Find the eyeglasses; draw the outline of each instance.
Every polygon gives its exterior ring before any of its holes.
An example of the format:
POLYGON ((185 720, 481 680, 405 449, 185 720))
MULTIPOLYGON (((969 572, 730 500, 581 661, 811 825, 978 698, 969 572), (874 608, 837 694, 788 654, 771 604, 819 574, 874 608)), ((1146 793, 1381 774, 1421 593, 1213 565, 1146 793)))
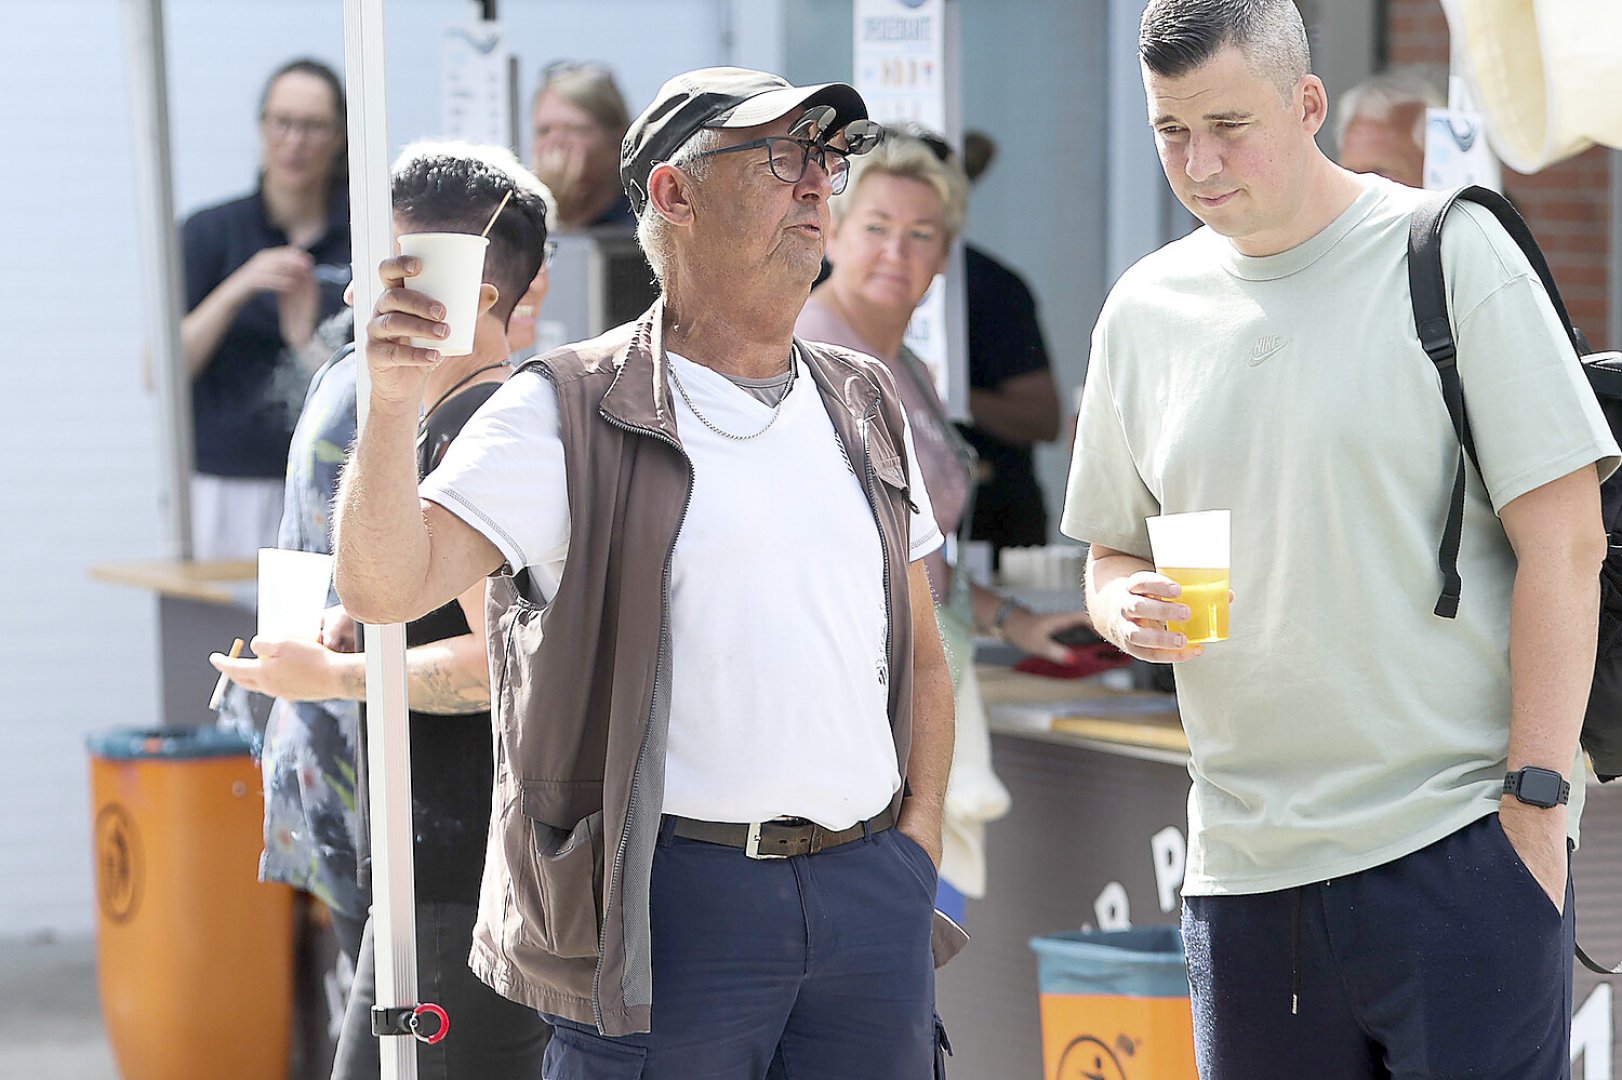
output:
POLYGON ((267 114, 262 117, 262 122, 270 133, 278 139, 284 139, 296 134, 313 141, 331 137, 336 132, 336 126, 332 121, 294 117, 274 114, 267 114))
POLYGON ((545 64, 541 70, 541 80, 543 84, 550 82, 555 77, 568 74, 580 74, 603 80, 612 80, 613 74, 612 68, 606 64, 598 61, 584 61, 569 59, 558 59, 545 64))
POLYGON ((951 146, 937 133, 913 121, 905 121, 896 127, 899 134, 912 138, 924 144, 938 160, 944 163, 950 162, 956 156, 951 146))
POLYGON ((796 184, 803 178, 809 162, 814 159, 829 178, 832 194, 837 195, 845 191, 849 178, 849 153, 819 141, 782 136, 771 136, 732 146, 702 152, 694 156, 693 160, 763 148, 768 150, 767 162, 772 173, 779 181, 788 184, 796 184))
POLYGON ((554 260, 558 246, 556 241, 548 240, 544 242, 543 251, 543 260, 540 269, 544 271, 550 267, 554 260))

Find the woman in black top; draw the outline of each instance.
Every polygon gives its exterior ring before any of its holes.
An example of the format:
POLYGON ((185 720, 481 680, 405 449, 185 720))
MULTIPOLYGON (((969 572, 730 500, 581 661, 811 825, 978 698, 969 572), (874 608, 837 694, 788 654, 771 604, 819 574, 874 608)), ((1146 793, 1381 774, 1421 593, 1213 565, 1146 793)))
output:
POLYGON ((259 546, 274 546, 290 437, 313 368, 298 359, 319 321, 339 310, 349 276, 350 238, 347 195, 346 114, 341 82, 331 69, 313 60, 297 60, 276 71, 267 83, 261 99, 262 164, 257 189, 246 196, 196 212, 182 229, 187 314, 181 320, 181 342, 191 384, 197 478, 193 485, 193 548, 197 558, 248 557, 259 546))

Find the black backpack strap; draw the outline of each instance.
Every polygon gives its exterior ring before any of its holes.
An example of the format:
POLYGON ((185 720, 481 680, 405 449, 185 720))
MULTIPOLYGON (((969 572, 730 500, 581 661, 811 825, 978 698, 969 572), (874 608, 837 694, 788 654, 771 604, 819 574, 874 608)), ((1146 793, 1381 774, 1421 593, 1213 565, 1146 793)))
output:
POLYGON ((1574 944, 1575 954, 1578 960, 1590 971, 1603 976, 1609 976, 1622 975, 1622 964, 1615 968, 1606 968, 1593 960, 1580 944, 1574 944))
POLYGON ((1447 289, 1442 260, 1442 227, 1448 211, 1461 198, 1489 209, 1521 249, 1538 276, 1578 356, 1586 352, 1586 344, 1573 326, 1545 259, 1528 226, 1507 199, 1493 191, 1476 185, 1445 192, 1430 193, 1411 215, 1408 268, 1413 313, 1420 343, 1437 368, 1445 403, 1460 446, 1448 512, 1438 552, 1438 564, 1444 583, 1434 613, 1443 618, 1456 618, 1462 586, 1456 562, 1462 537, 1466 475, 1465 456, 1480 470, 1466 412, 1462 385, 1457 368, 1457 350, 1447 306, 1447 289))
POLYGON ((1473 442, 1464 409, 1462 384, 1457 371, 1457 350, 1447 306, 1446 283, 1442 263, 1441 229, 1447 213, 1462 193, 1456 191, 1430 194, 1413 212, 1410 224, 1408 272, 1415 326, 1421 345, 1438 370, 1444 401, 1458 441, 1459 449, 1447 516, 1437 558, 1444 585, 1434 610, 1439 617, 1456 618, 1462 586, 1456 560, 1461 545, 1466 475, 1465 453, 1474 458, 1473 442))

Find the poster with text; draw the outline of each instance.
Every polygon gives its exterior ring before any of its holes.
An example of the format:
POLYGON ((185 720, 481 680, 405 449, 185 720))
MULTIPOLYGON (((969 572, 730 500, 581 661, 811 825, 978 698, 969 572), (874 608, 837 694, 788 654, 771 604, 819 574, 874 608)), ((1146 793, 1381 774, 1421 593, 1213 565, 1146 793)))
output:
MULTIPOLYGON (((941 134, 955 146, 959 140, 955 103, 953 15, 949 0, 856 0, 854 7, 854 58, 855 86, 862 95, 872 118, 884 124, 914 123, 941 134)), ((963 307, 962 254, 961 243, 955 245, 947 272, 938 278, 915 312, 905 342, 926 364, 935 378, 936 386, 954 418, 967 419, 967 384, 963 307)))

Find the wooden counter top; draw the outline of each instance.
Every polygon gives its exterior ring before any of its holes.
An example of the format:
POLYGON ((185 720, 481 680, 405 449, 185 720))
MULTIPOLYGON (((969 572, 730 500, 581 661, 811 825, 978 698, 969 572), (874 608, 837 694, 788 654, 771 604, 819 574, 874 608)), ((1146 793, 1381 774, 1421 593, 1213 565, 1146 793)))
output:
POLYGON ((202 562, 173 559, 156 559, 100 564, 90 568, 91 577, 101 581, 151 590, 164 597, 228 606, 254 607, 257 571, 255 559, 202 562))
POLYGON ((1188 761, 1188 745, 1171 695, 1110 689, 1094 679, 1061 680, 1015 672, 1011 668, 982 664, 977 668, 991 732, 1112 751, 1146 759, 1181 764, 1188 761))

